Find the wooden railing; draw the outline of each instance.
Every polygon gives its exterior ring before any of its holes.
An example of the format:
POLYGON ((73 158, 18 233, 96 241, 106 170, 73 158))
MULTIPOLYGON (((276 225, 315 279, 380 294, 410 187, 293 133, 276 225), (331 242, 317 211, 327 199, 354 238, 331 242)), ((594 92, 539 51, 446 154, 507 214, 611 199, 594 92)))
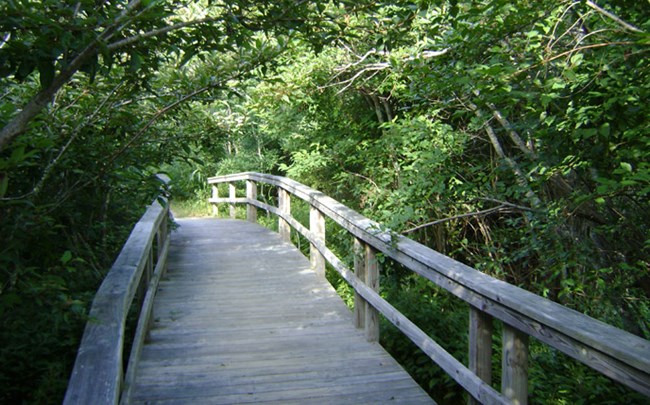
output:
POLYGON ((310 241, 310 258, 315 271, 324 273, 326 260, 355 290, 354 324, 365 329, 367 340, 376 341, 379 336, 378 312, 382 314, 468 392, 479 403, 503 403, 526 404, 528 394, 528 337, 532 336, 589 366, 606 376, 650 397, 650 342, 519 288, 491 277, 407 238, 383 230, 379 225, 322 193, 287 178, 250 172, 209 178, 213 193, 209 201, 214 204, 225 203, 230 205, 230 216, 235 217, 235 204, 247 204, 247 220, 256 221, 258 208, 279 216, 279 234, 289 242, 292 227, 310 241), (379 265, 376 256, 379 252, 443 288, 470 305, 469 334, 469 365, 462 364, 378 294, 379 265), (325 244, 324 216, 330 218, 354 237, 355 255, 354 271, 350 269, 325 244), (493 317, 503 322, 501 392, 491 387, 493 317), (310 227, 305 227, 292 216, 290 195, 309 203, 310 208, 310 227), (257 183, 272 185, 277 188, 277 207, 257 200, 257 183), (229 183, 229 197, 219 198, 217 186, 221 183, 229 183), (236 197, 236 183, 246 182, 246 197, 236 197))
POLYGON ((169 231, 168 226, 169 210, 167 205, 154 201, 133 229, 127 241, 103 282, 95 295, 64 400, 65 405, 82 404, 117 404, 122 396, 122 403, 128 402, 128 397, 142 345, 150 324, 153 299, 159 279, 165 267, 169 244, 169 231), (125 326, 134 298, 138 292, 143 299, 131 348, 126 375, 124 373, 123 355, 125 342, 125 326))

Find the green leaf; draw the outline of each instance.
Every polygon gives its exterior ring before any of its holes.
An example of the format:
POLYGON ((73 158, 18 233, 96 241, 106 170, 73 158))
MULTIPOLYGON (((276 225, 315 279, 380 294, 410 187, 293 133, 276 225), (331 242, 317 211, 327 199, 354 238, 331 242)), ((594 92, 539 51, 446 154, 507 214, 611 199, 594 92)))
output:
POLYGON ((68 250, 67 249, 61 257, 60 260, 62 264, 66 264, 72 259, 72 255, 71 251, 68 250))
POLYGON ((131 56, 130 60, 129 69, 128 67, 129 72, 133 73, 137 72, 140 68, 142 64, 143 60, 141 56, 137 53, 132 53, 131 56))
POLYGON ((640 45, 650 45, 650 34, 646 33, 642 33, 641 35, 640 33, 640 39, 638 39, 636 43, 640 45))
POLYGON ((18 163, 23 160, 24 160, 25 154, 25 149, 24 145, 19 147, 15 148, 12 152, 9 160, 14 163, 18 163))
POLYGON ((604 137, 608 137, 609 136, 611 131, 610 124, 608 123, 604 123, 599 129, 599 133, 604 137))
POLYGON ((580 65, 582 62, 584 58, 583 54, 579 53, 574 55, 570 58, 571 64, 576 65, 580 65))

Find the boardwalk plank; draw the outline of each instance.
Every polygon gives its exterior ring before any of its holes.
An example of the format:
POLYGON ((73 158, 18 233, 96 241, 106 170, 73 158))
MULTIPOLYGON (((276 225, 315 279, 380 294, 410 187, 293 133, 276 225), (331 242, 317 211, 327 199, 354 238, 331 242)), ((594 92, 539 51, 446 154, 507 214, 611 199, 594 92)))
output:
POLYGON ((161 281, 154 308, 154 324, 143 350, 131 399, 133 403, 161 404, 298 403, 329 403, 333 404, 390 403, 434 403, 400 366, 377 343, 367 343, 362 332, 354 328, 350 311, 327 282, 312 271, 308 259, 274 233, 254 224, 237 220, 188 219, 179 221, 181 227, 173 233, 167 274, 161 281))

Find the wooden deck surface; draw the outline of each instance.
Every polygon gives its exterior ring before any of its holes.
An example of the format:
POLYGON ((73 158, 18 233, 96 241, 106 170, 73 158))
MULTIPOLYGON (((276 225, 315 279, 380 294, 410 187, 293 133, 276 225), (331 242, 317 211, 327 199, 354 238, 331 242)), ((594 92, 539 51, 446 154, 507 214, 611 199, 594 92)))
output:
POLYGON ((290 244, 282 241, 278 235, 258 225, 242 221, 219 219, 180 219, 180 229, 173 232, 167 273, 161 281, 154 307, 154 324, 143 350, 131 399, 134 404, 226 404, 259 403, 295 404, 371 404, 386 403, 407 404, 434 403, 427 395, 380 345, 366 342, 362 332, 354 328, 351 313, 329 284, 312 271, 308 260, 290 244))

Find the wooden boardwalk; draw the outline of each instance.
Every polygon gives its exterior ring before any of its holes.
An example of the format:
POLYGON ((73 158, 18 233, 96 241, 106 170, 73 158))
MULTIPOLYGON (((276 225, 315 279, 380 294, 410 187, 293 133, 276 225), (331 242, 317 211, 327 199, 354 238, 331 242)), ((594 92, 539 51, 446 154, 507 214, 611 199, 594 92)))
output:
POLYGON ((407 404, 434 403, 427 395, 380 345, 366 342, 363 332, 354 328, 351 313, 329 284, 310 269, 309 261, 292 245, 282 241, 278 235, 258 225, 242 221, 218 219, 179 219, 180 228, 173 232, 167 273, 161 281, 154 306, 154 324, 142 352, 131 397, 131 403, 150 404, 226 404, 259 403, 300 404, 322 403, 335 404, 392 403, 407 404))

